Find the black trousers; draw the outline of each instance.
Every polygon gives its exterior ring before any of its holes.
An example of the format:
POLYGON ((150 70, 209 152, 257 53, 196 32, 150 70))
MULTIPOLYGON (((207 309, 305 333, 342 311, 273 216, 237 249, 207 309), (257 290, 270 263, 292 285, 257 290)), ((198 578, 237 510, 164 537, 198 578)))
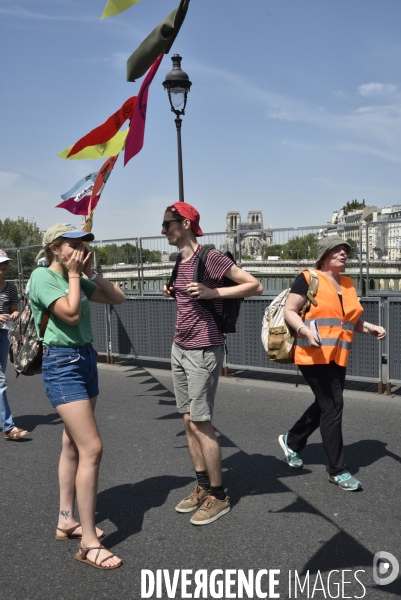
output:
POLYGON ((332 475, 336 475, 346 472, 348 468, 344 461, 342 429, 343 395, 345 381, 346 369, 332 362, 328 364, 300 366, 300 371, 311 388, 315 396, 315 401, 288 432, 287 443, 290 449, 298 453, 304 449, 310 435, 319 427, 327 460, 327 472, 332 475))

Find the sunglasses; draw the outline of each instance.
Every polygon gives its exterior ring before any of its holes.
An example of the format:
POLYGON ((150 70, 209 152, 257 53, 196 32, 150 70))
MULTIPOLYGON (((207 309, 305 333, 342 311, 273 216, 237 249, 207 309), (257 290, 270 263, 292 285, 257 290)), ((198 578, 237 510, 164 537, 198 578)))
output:
POLYGON ((185 219, 170 219, 172 220, 164 221, 163 221, 162 225, 162 229, 168 230, 170 225, 170 223, 175 222, 181 222, 185 219))

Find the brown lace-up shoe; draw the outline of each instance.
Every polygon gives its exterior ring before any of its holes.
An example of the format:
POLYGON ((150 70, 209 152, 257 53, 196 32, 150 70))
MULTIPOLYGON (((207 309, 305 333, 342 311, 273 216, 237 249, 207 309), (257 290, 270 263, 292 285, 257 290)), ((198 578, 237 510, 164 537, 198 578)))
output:
POLYGON ((191 519, 191 523, 195 525, 205 525, 211 523, 230 511, 230 500, 228 496, 222 501, 218 499, 213 496, 207 496, 204 500, 202 505, 200 508, 191 519))
POLYGON ((209 491, 197 485, 196 485, 191 494, 180 502, 175 508, 176 512, 184 513, 191 512, 197 509, 204 499, 209 495, 209 491))

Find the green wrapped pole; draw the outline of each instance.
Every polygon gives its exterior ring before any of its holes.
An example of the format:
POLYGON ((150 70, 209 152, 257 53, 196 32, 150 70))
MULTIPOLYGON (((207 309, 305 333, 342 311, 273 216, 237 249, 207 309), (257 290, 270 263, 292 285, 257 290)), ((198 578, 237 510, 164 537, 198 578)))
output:
POLYGON ((160 54, 169 52, 173 44, 187 13, 190 0, 181 0, 179 6, 174 10, 162 21, 158 25, 140 45, 129 58, 127 62, 127 81, 134 82, 145 74, 160 54))

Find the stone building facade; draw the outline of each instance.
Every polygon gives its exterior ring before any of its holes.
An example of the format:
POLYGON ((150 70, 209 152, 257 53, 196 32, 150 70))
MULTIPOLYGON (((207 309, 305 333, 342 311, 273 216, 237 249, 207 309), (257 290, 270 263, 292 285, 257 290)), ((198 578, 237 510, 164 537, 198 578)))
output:
POLYGON ((271 230, 264 230, 263 221, 263 215, 261 210, 252 210, 248 212, 247 221, 241 221, 241 214, 237 211, 228 211, 226 219, 226 229, 227 233, 226 242, 226 249, 232 251, 238 233, 240 233, 241 241, 241 254, 250 256, 254 258, 263 256, 265 249, 272 244, 273 234, 271 230))

